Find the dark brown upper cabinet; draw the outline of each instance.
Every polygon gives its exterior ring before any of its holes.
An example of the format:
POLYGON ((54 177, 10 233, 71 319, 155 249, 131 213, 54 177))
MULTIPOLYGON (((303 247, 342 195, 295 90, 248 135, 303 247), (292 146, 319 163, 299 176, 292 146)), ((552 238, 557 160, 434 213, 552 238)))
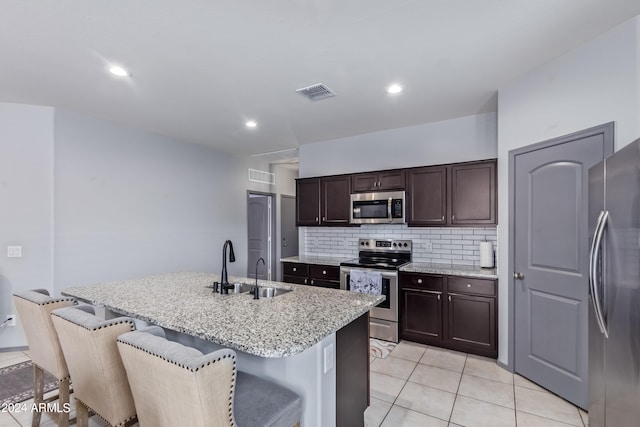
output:
POLYGON ((341 175, 328 177, 298 179, 296 185, 296 225, 300 226, 329 225, 349 226, 351 185, 350 175, 341 175))
POLYGON ((496 160, 481 161, 440 166, 433 166, 409 169, 407 173, 407 221, 409 226, 477 226, 497 224, 497 193, 496 160))
POLYGON ((352 192, 380 191, 403 190, 405 189, 405 170, 391 170, 389 171, 373 172, 353 174, 351 177, 352 192))
POLYGON ((496 173, 496 160, 477 162, 455 165, 451 165, 451 195, 450 199, 451 225, 468 225, 497 224, 497 196, 496 173))
POLYGON ((411 169, 407 170, 407 221, 410 226, 441 226, 447 224, 447 166, 431 166, 411 169))

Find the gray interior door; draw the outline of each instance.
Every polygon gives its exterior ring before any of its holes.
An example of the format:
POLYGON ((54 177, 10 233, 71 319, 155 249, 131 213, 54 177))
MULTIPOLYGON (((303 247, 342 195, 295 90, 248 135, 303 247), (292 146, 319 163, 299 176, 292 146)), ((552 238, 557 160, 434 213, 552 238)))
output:
POLYGON ((249 193, 247 205, 248 227, 248 248, 247 277, 255 278, 256 273, 256 262, 262 257, 265 261, 265 265, 260 264, 257 269, 258 273, 258 279, 269 280, 273 261, 271 246, 272 220, 272 196, 263 194, 249 193))
POLYGON ((295 211, 296 207, 296 199, 292 196, 283 196, 281 198, 281 257, 284 258, 298 255, 298 229, 296 225, 296 215, 295 211))
POLYGON ((579 406, 586 409, 588 402, 588 224, 588 169, 600 161, 612 151, 612 141, 606 142, 602 132, 592 129, 519 150, 513 160, 514 196, 514 256, 515 371, 579 406))

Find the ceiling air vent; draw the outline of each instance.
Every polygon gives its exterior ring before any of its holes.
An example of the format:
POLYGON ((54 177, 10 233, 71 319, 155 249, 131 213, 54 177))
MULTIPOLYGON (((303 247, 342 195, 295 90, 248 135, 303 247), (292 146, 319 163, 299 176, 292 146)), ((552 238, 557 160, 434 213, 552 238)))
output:
POLYGON ((275 184, 275 174, 269 172, 248 168, 248 177, 249 181, 254 182, 268 184, 272 185, 275 184))
POLYGON ((305 88, 298 89, 295 91, 305 96, 312 101, 316 101, 336 96, 336 94, 324 84, 319 83, 305 88))

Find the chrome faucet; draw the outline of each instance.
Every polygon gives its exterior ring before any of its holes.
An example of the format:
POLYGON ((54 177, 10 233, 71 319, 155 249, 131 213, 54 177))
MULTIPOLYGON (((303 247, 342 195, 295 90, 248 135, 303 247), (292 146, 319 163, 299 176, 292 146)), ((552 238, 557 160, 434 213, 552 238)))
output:
POLYGON ((227 247, 229 247, 229 262, 235 262, 235 256, 232 243, 230 240, 226 240, 223 246, 223 253, 221 278, 220 289, 220 294, 228 294, 229 289, 233 288, 233 285, 228 283, 227 264, 227 247))
POLYGON ((259 294, 258 275, 258 266, 260 262, 260 260, 264 266, 265 264, 266 266, 265 261, 262 257, 256 261, 255 272, 255 286, 253 292, 254 290, 254 299, 259 299, 259 294))

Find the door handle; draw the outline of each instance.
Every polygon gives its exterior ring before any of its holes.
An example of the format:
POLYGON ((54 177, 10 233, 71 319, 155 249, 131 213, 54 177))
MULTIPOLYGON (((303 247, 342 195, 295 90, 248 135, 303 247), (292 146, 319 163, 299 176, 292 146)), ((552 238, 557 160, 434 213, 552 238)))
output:
POLYGON ((524 278, 524 274, 519 272, 515 272, 513 276, 515 280, 523 280, 524 278))
POLYGON ((597 320, 601 331, 606 338, 608 338, 608 333, 606 324, 598 291, 597 268, 597 262, 600 256, 600 252, 602 245, 602 240, 608 219, 608 210, 601 213, 599 224, 594 235, 592 261, 590 266, 591 268, 590 272, 592 277, 592 300, 594 307, 597 320))

